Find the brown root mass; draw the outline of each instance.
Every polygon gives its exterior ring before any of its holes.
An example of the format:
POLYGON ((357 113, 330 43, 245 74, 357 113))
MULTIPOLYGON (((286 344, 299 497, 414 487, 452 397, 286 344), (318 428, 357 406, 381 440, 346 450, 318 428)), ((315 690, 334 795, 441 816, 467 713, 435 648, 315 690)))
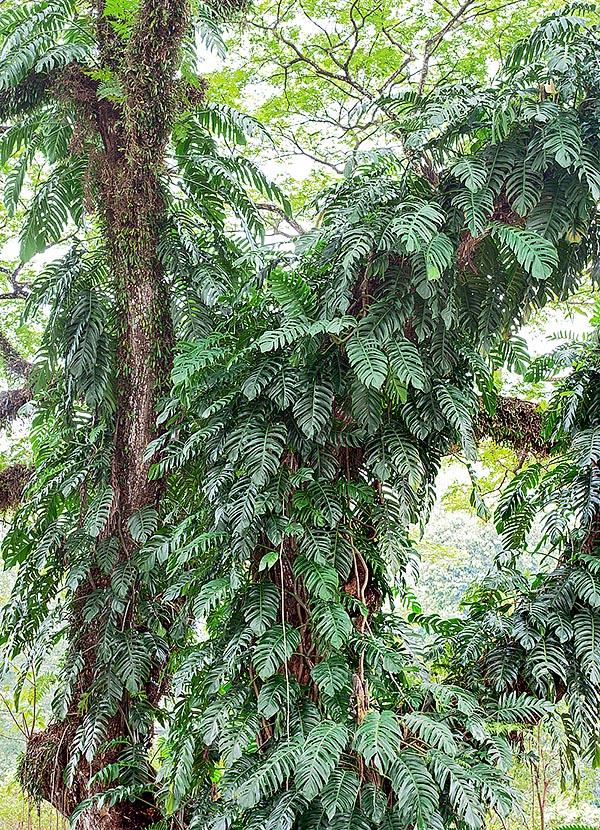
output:
POLYGON ((32 368, 31 363, 24 359, 18 352, 3 333, 0 331, 0 358, 8 370, 12 373, 21 377, 26 378, 32 368))
POLYGON ((539 407, 534 403, 511 397, 499 397, 494 415, 491 415, 481 407, 475 426, 475 434, 478 439, 489 438, 499 444, 508 446, 520 453, 529 453, 535 456, 544 457, 550 455, 553 449, 553 443, 544 437, 543 432, 542 413, 539 407))
POLYGON ((25 488, 33 473, 32 468, 22 464, 15 464, 4 468, 0 473, 0 514, 4 514, 17 508, 21 502, 25 488))
MULTIPOLYGON (((83 799, 93 794, 88 785, 88 774, 83 765, 77 769, 71 786, 66 788, 63 776, 69 758, 70 750, 80 719, 76 716, 61 722, 53 723, 42 732, 36 733, 29 739, 25 753, 19 765, 18 780, 24 791, 37 802, 44 800, 51 804, 62 815, 69 816, 83 799)), ((119 803, 111 807, 93 806, 86 812, 78 826, 88 830, 133 830, 147 827, 159 821, 160 814, 153 802, 152 796, 149 792, 147 800, 141 796, 137 801, 119 803)), ((101 765, 116 761, 114 749, 96 759, 101 765)))
POLYGON ((9 424, 16 419, 22 407, 32 399, 32 390, 28 387, 24 387, 0 392, 0 428, 4 428, 9 424))

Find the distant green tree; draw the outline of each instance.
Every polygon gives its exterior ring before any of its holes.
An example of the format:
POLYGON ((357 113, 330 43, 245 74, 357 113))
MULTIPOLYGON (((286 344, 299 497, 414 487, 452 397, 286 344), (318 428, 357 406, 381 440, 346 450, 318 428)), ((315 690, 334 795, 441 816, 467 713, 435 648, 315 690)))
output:
MULTIPOLYGON (((265 0, 253 6, 240 26, 231 27, 227 41, 229 49, 224 61, 208 73, 219 100, 251 111, 276 137, 275 147, 254 142, 255 150, 274 165, 300 207, 342 173, 349 156, 385 145, 401 150, 405 142, 398 104, 406 94, 430 93, 456 84, 467 98, 475 85, 485 86, 497 80, 499 69, 515 42, 527 35, 535 22, 563 5, 555 0, 532 4, 526 0, 488 2, 424 3, 371 0, 334 0, 281 4, 265 0)), ((577 13, 594 17, 593 7, 580 5, 577 13)))

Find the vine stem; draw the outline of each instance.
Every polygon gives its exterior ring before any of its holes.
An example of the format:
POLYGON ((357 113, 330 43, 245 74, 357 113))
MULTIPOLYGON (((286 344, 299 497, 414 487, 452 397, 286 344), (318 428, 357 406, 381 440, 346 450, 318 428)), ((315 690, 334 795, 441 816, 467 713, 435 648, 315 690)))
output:
POLYGON ((288 743, 290 740, 290 689, 289 670, 287 654, 287 642, 285 596, 283 561, 284 539, 282 538, 280 549, 279 563, 280 569, 281 593, 281 611, 285 658, 284 663, 284 671, 286 683, 286 732, 288 743))

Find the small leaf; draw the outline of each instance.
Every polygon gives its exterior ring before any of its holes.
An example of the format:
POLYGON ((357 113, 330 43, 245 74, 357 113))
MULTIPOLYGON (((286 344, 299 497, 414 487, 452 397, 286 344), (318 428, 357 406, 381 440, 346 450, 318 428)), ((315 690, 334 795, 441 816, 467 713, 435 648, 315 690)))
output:
POLYGON ((134 541, 144 544, 156 530, 158 523, 158 514, 156 510, 149 505, 132 513, 128 520, 128 529, 134 541))

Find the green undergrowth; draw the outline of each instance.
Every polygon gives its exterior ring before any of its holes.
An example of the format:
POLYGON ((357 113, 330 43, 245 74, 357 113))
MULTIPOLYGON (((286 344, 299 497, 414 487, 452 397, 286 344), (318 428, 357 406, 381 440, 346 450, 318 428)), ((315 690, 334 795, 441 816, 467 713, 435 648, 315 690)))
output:
POLYGON ((0 783, 0 830, 67 830, 69 824, 61 818, 46 804, 39 806, 24 797, 16 783, 8 781, 0 783))

